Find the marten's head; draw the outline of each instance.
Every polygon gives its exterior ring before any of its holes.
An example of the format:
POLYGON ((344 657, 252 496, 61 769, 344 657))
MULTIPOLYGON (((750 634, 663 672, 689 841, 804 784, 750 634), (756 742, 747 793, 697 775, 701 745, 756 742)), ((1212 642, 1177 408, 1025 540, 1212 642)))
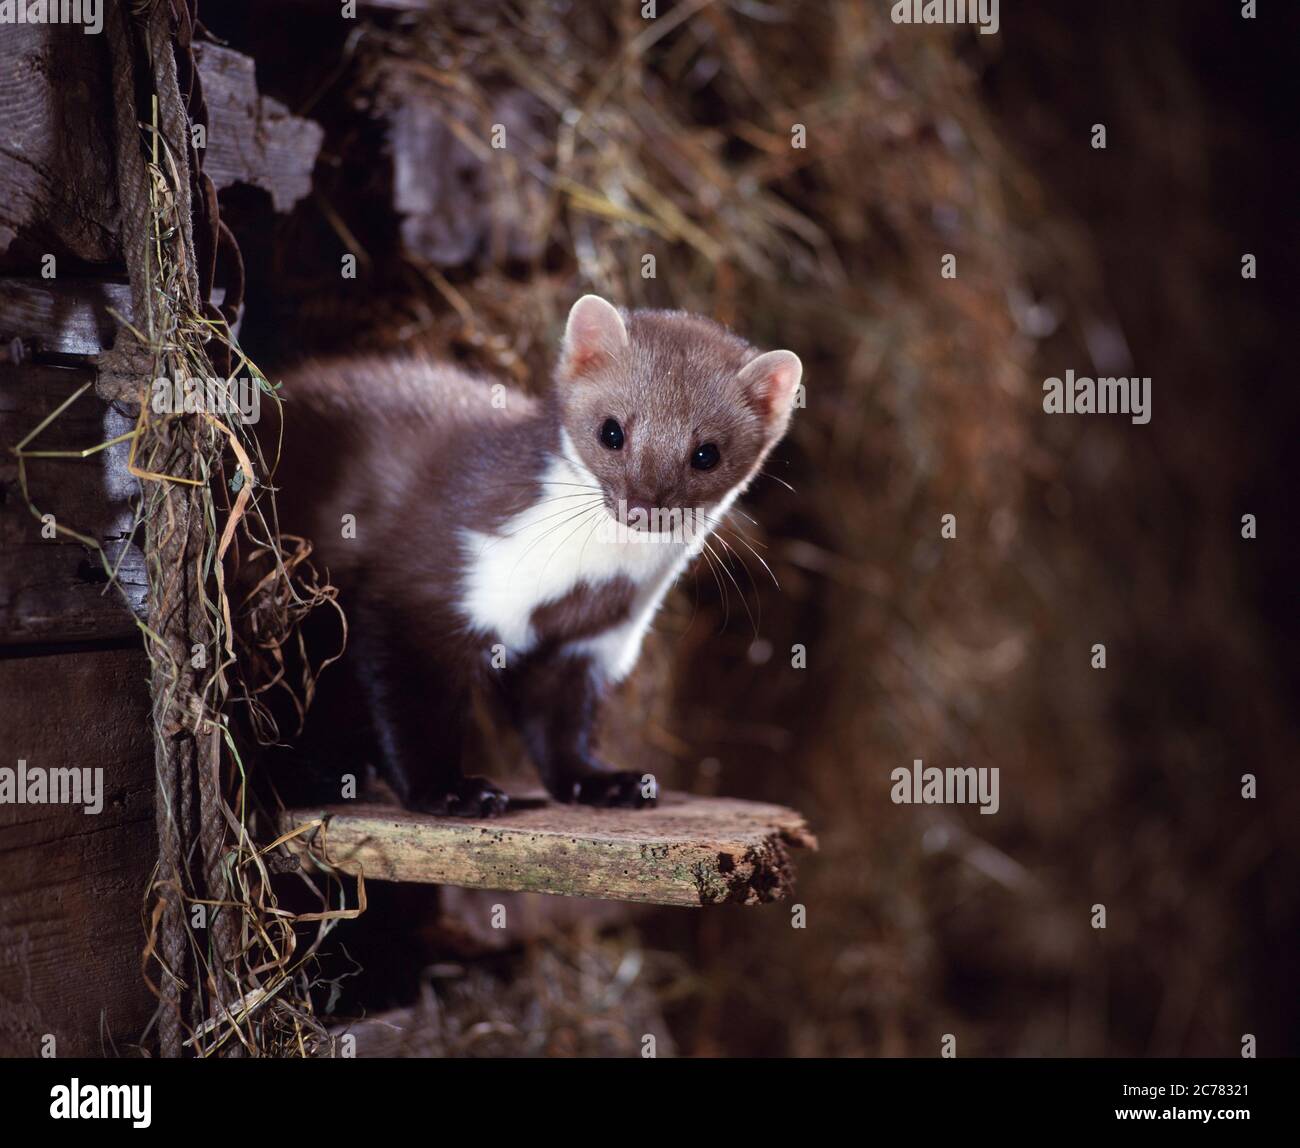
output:
POLYGON ((647 311, 620 312, 603 299, 588 294, 576 302, 569 315, 556 376, 558 402, 570 454, 597 478, 611 513, 624 501, 628 511, 714 509, 724 505, 751 481, 787 428, 802 370, 799 358, 787 349, 762 353, 712 320, 683 312, 647 311))

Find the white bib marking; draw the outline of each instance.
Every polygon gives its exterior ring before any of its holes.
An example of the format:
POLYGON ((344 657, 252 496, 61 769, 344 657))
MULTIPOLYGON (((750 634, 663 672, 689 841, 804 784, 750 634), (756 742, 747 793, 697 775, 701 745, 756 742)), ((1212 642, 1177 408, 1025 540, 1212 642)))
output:
MULTIPOLYGON (((690 540, 632 542, 608 529, 615 523, 605 506, 596 476, 576 458, 567 435, 562 436, 562 449, 545 470, 538 500, 502 525, 496 533, 462 530, 466 572, 460 609, 473 627, 496 634, 509 651, 526 654, 537 641, 530 619, 538 606, 560 600, 582 583, 595 587, 619 576, 630 580, 637 588, 628 619, 600 635, 573 643, 572 650, 590 655, 608 681, 618 682, 633 669, 645 634, 665 594, 703 543, 706 535, 701 531, 690 540)), ((715 514, 722 515, 738 491, 731 493, 715 514)))

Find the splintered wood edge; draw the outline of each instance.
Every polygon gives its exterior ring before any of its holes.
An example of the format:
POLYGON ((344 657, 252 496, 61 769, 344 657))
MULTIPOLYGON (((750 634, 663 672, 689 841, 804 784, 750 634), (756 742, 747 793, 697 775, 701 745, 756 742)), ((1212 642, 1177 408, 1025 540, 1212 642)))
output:
POLYGON ((756 904, 785 899, 793 889, 794 871, 790 853, 795 848, 817 849, 817 842, 800 814, 784 807, 732 799, 664 793, 657 808, 642 810, 597 809, 524 799, 524 806, 495 819, 459 819, 417 814, 394 807, 360 804, 285 811, 280 818, 281 834, 308 827, 285 844, 311 866, 364 874, 365 879, 542 893, 688 907, 723 903, 756 904))

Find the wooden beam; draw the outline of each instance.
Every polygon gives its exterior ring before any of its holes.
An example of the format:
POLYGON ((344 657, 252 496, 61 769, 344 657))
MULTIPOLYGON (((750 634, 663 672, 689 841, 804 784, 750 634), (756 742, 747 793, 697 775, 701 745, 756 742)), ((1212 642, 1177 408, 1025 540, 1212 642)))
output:
MULTIPOLYGON (((69 357, 80 357, 90 366, 95 357, 114 346, 118 329, 118 314, 129 324, 136 325, 130 289, 126 283, 99 278, 46 280, 32 277, 0 277, 0 355, 13 359, 12 342, 20 342, 27 357, 58 356, 61 363, 69 357)), ((219 306, 224 300, 224 288, 214 287, 211 301, 219 306)))
POLYGON ((142 903, 157 854, 154 826, 154 773, 147 658, 142 649, 0 659, 0 768, 15 770, 21 757, 30 769, 102 769, 101 810, 88 813, 83 805, 0 803, 0 1057, 55 1055, 69 1058, 127 1053, 127 1045, 138 1041, 155 1003, 141 975, 142 903), (43 1043, 48 1035, 56 1039, 52 1050, 43 1043))
MULTIPOLYGON (((62 403, 95 378, 93 370, 28 364, 16 368, 0 361, 0 648, 37 642, 117 639, 139 636, 132 613, 142 613, 148 586, 144 558, 132 540, 134 481, 125 468, 130 445, 124 442, 84 458, 36 458, 27 461, 28 491, 35 507, 69 528, 97 539, 116 568, 120 591, 111 586, 98 554, 71 537, 51 532, 30 513, 20 490, 18 461, 10 451, 62 403)), ((30 449, 83 451, 130 431, 135 420, 105 404, 90 388, 79 397, 30 445, 30 449)))
POLYGON ((549 191, 533 171, 534 166, 546 167, 553 114, 531 93, 511 87, 494 95, 488 108, 479 109, 464 95, 431 83, 423 71, 394 63, 381 82, 376 104, 385 123, 392 168, 393 208, 400 218, 403 249, 415 259, 442 267, 458 267, 481 258, 494 262, 529 262, 542 257, 548 238, 543 230, 549 191), (509 149, 493 149, 489 134, 496 123, 506 130, 509 149))
POLYGON ((33 267, 45 252, 92 262, 115 262, 117 255, 115 236, 118 209, 113 172, 111 92, 106 35, 84 35, 78 30, 51 24, 27 23, 4 26, 0 38, 0 261, 33 267), (10 251, 21 236, 21 252, 10 251))
POLYGON ((311 826, 289 845, 302 855, 368 879, 544 893, 689 907, 730 902, 749 905, 786 898, 793 887, 792 848, 816 848, 816 841, 799 813, 779 806, 725 798, 707 798, 669 792, 655 809, 629 810, 557 805, 538 797, 516 798, 509 814, 495 819, 440 818, 372 804, 286 811, 281 818, 281 832, 311 826))
POLYGON ((0 343, 7 347, 17 339, 30 354, 52 354, 91 357, 113 346, 118 324, 111 311, 115 311, 133 322, 131 293, 128 284, 101 280, 45 280, 30 277, 0 279, 0 343))

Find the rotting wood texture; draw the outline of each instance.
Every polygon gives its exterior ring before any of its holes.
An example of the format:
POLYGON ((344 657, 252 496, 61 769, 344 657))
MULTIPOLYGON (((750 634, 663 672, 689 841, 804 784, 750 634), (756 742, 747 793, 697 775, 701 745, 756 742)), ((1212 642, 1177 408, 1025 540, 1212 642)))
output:
POLYGON ((536 892, 688 907, 731 902, 749 905, 784 899, 793 888, 792 848, 816 849, 816 840, 799 814, 783 807, 733 799, 664 794, 657 808, 648 810, 604 809, 558 805, 538 798, 519 798, 506 816, 488 820, 433 817, 375 804, 288 811, 281 818, 283 832, 323 818, 323 826, 308 830, 289 844, 301 853, 305 848, 345 872, 362 871, 367 879, 536 892))

